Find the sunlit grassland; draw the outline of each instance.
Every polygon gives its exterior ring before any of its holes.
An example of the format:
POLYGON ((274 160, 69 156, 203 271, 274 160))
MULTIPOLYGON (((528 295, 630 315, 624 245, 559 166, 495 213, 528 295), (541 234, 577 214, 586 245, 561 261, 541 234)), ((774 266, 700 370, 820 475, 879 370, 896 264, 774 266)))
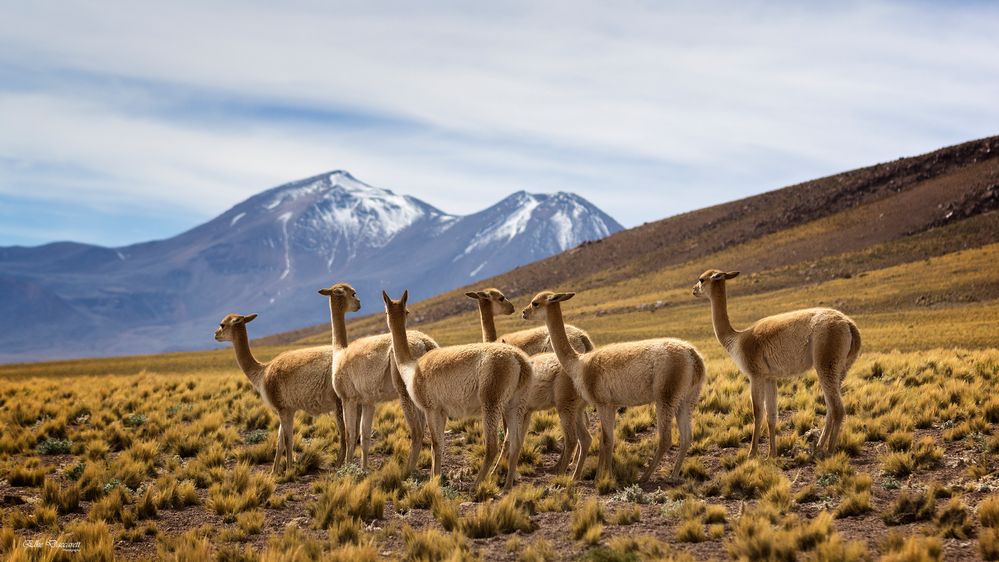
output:
MULTIPOLYGON (((675 559, 868 560, 999 559, 999 295, 994 273, 999 244, 961 249, 961 240, 994 226, 975 219, 925 235, 790 266, 747 268, 746 264, 765 264, 769 252, 795 251, 800 241, 852 225, 822 220, 718 253, 714 258, 606 284, 595 278, 579 280, 578 296, 564 305, 567 320, 588 330, 597 343, 673 335, 692 341, 707 358, 708 379, 693 421, 694 440, 679 482, 665 478, 672 452, 646 487, 632 485, 654 450, 655 415, 652 407, 631 407, 618 415, 614 477, 595 482, 595 438, 581 484, 550 472, 562 444, 556 413, 536 413, 521 460, 522 483, 510 494, 499 495, 498 480, 470 489, 485 450, 478 420, 453 420, 449 425, 444 481, 428 480, 430 446, 425 442, 416 475, 402 474, 409 436, 398 404, 382 405, 375 416, 372 471, 331 467, 338 441, 331 416, 297 416, 295 471, 286 475, 270 475, 278 423, 235 366, 232 349, 0 367, 0 555, 14 559, 55 557, 52 548, 25 549, 25 538, 81 542, 81 559, 152 557, 234 560, 514 559, 547 560, 587 557, 593 560, 675 559), (840 455, 818 460, 809 452, 826 410, 814 374, 781 383, 778 459, 747 458, 753 418, 746 381, 712 336, 709 303, 689 296, 694 277, 709 265, 745 271, 730 286, 730 313, 737 328, 774 312, 819 305, 841 308, 858 322, 865 346, 843 386, 847 416, 840 455)), ((445 345, 477 341, 481 332, 471 300, 466 313, 437 322, 414 324, 445 345)), ((353 321, 348 329, 382 330, 382 316, 353 321)), ((499 319, 500 333, 532 326, 516 317, 499 319)), ((287 347, 255 347, 254 353, 264 361, 287 347)), ((329 333, 299 343, 329 343, 329 333)), ((595 415, 590 411, 590 431, 597 437, 595 415)))
MULTIPOLYGON (((667 481, 663 471, 645 488, 630 486, 653 451, 654 413, 650 407, 632 407, 619 416, 615 474, 611 482, 594 482, 596 442, 581 485, 549 473, 559 447, 558 418, 551 412, 536 414, 522 460, 523 484, 508 496, 499 496, 495 480, 475 491, 469 486, 484 449, 477 421, 451 422, 445 482, 425 481, 430 459, 425 449, 415 478, 400 473, 409 443, 398 405, 381 406, 375 422, 375 468, 367 474, 353 467, 332 472, 329 467, 337 442, 331 417, 298 415, 297 472, 276 478, 269 474, 277 423, 235 368, 155 371, 141 358, 108 360, 108 370, 121 376, 66 375, 76 363, 62 364, 61 376, 24 375, 0 380, 2 493, 24 499, 24 504, 4 505, 0 545, 6 555, 24 556, 23 539, 41 537, 84 541, 90 554, 142 555, 234 558, 293 557, 295 552, 355 559, 408 556, 414 559, 444 559, 456 552, 464 557, 544 559, 636 551, 644 556, 751 557, 764 551, 784 560, 793 553, 850 560, 915 549, 961 554, 957 545, 973 539, 971 554, 992 552, 998 525, 979 506, 997 490, 999 351, 951 349, 910 352, 866 352, 846 381, 844 394, 848 415, 841 455, 817 462, 808 451, 825 410, 813 375, 781 385, 781 430, 776 461, 745 457, 752 421, 746 383, 728 359, 710 353, 709 379, 696 414, 694 442, 680 482, 667 481)), ((85 360, 87 370, 100 364, 85 360)))
MULTIPOLYGON (((865 350, 915 350, 936 347, 990 348, 999 344, 999 288, 990 266, 999 258, 999 243, 875 270, 854 272, 849 277, 756 293, 753 287, 771 274, 746 273, 730 283, 729 311, 734 325, 741 328, 768 314, 812 306, 830 306, 847 312, 861 327, 865 350)), ((706 299, 694 299, 689 291, 704 266, 689 266, 676 273, 659 273, 621 284, 581 291, 563 307, 567 321, 588 330, 598 344, 654 337, 678 337, 687 339, 709 354, 717 346, 711 330, 710 307, 706 299)), ((478 314, 469 306, 470 312, 419 327, 446 345, 476 340, 479 336, 478 314)), ((496 320, 500 333, 533 326, 515 315, 496 320)), ((527 305, 526 298, 516 305, 527 305)))

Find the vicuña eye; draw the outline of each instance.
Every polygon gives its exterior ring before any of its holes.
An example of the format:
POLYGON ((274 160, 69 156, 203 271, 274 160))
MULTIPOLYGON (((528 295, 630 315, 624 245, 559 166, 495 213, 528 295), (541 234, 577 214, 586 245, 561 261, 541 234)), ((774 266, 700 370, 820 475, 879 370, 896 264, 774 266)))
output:
POLYGON ((497 299, 501 302, 505 301, 505 297, 502 296, 497 299))
POLYGON ((539 303, 535 303, 537 302, 533 303, 532 302, 532 306, 536 308, 537 307, 539 306, 539 303))

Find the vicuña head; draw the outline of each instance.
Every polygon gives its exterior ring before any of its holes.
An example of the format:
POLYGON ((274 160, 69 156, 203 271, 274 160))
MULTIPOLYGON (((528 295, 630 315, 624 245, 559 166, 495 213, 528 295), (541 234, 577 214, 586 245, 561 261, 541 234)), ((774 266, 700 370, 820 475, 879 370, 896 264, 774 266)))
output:
POLYGON ((219 326, 216 330, 214 336, 215 340, 219 342, 229 341, 233 341, 233 331, 238 327, 243 326, 256 318, 258 314, 242 315, 234 313, 230 313, 221 320, 219 326))
POLYGON ((555 293, 550 291, 544 291, 539 293, 534 297, 529 305, 523 309, 522 314, 523 319, 528 320, 534 319, 534 314, 539 311, 547 313, 547 305, 568 300, 575 296, 574 292, 555 293))
POLYGON ((509 315, 514 313, 515 309, 513 304, 509 301, 501 291, 495 288, 488 288, 477 291, 471 292, 466 292, 465 295, 470 298, 478 301, 481 307, 488 307, 493 314, 509 315))
POLYGON ((403 293, 399 300, 392 300, 383 289, 382 294, 385 305, 386 314, 390 317, 400 318, 404 319, 410 313, 406 305, 408 298, 408 289, 403 291, 403 293))
POLYGON ((709 269, 700 275, 697 282, 693 287, 692 294, 696 297, 700 297, 706 294, 710 295, 711 288, 717 286, 723 288, 725 280, 733 279, 739 275, 739 271, 725 272, 715 269, 709 269))
POLYGON ((361 307, 361 303, 354 288, 350 285, 346 283, 337 283, 327 288, 318 289, 319 294, 330 298, 330 303, 331 311, 342 312, 355 312, 359 311, 361 307))

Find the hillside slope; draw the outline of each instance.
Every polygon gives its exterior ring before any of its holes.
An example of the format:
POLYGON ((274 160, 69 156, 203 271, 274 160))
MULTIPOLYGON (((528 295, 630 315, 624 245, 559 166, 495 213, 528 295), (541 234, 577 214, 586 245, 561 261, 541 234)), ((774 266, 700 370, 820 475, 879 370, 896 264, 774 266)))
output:
MULTIPOLYGON (((711 265, 762 273, 807 263, 802 275, 779 275, 784 288, 850 276, 866 269, 864 250, 898 241, 906 251, 888 245, 874 267, 884 267, 999 241, 999 220, 982 216, 999 208, 999 137, 988 137, 917 156, 855 170, 642 225, 468 286, 498 286, 513 298, 528 296, 541 289, 557 287, 579 291, 607 289, 623 282, 647 300, 634 306, 655 307, 655 292, 676 287, 649 285, 656 274, 682 267, 688 278, 711 265), (952 234, 938 239, 937 232, 950 227, 952 234), (819 268, 816 260, 832 260, 819 268), (916 246, 902 242, 919 238, 916 246)), ((414 305, 414 320, 430 324, 469 312, 462 287, 414 305)), ((262 340, 268 344, 323 341, 328 335, 329 325, 320 324, 262 340)), ((380 314, 355 320, 351 327, 353 335, 376 333, 385 329, 380 314)), ((737 290, 758 293, 774 288, 747 282, 737 290)))

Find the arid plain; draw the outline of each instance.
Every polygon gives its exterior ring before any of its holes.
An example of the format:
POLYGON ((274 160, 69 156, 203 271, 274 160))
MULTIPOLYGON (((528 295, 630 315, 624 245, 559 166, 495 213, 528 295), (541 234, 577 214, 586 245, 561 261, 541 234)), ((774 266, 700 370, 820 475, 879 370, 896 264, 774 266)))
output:
MULTIPOLYGON (((654 450, 654 409, 633 406, 618 414, 614 478, 595 480, 597 417, 589 412, 593 445, 582 483, 551 472, 562 444, 555 412, 535 413, 520 461, 521 480, 511 493, 500 494, 498 478, 471 489, 484 449, 477 420, 449 422, 443 481, 429 480, 429 445, 425 443, 416 474, 403 475, 409 436, 398 404, 380 406, 375 418, 372 469, 333 468, 338 436, 331 416, 297 416, 295 471, 278 477, 270 474, 278 424, 236 366, 231 350, 0 366, 0 496, 3 501, 0 552, 9 559, 214 558, 226 560, 526 559, 960 560, 999 559, 999 287, 994 269, 999 256, 999 139, 992 138, 788 188, 639 227, 483 282, 501 288, 520 307, 539 289, 575 290, 578 296, 564 305, 566 320, 588 331, 597 345, 662 335, 688 339, 706 356, 708 376, 693 418, 693 444, 679 480, 668 479, 669 453, 656 476, 641 486, 633 484, 654 450), (730 286, 729 308, 736 328, 768 314, 810 306, 832 306, 852 316, 864 336, 863 351, 843 384, 847 418, 838 455, 814 458, 810 442, 826 411, 814 374, 780 383, 778 458, 748 458, 753 417, 747 381, 713 336, 708 303, 689 294, 698 274, 711 266, 743 272, 730 286), (26 541, 80 542, 78 553, 26 541)), ((410 324, 446 345, 477 341, 480 335, 475 306, 459 289, 411 306, 410 324)), ((254 341, 254 351, 262 361, 283 350, 330 342, 328 324, 254 341)), ((347 329, 351 338, 386 331, 380 303, 367 303, 347 329)), ((531 326, 511 316, 498 321, 500 333, 531 326)))

